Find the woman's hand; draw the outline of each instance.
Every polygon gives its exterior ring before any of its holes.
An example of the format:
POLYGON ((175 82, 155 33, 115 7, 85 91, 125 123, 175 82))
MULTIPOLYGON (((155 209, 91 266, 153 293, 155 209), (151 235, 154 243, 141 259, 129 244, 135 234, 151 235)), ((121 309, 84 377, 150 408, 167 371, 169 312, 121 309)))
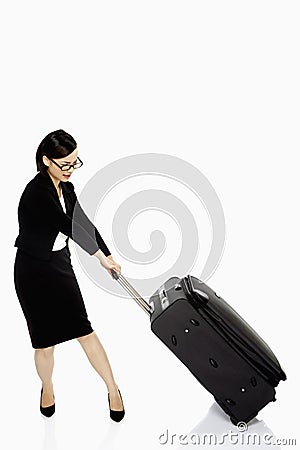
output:
POLYGON ((120 276, 121 272, 121 266, 113 260, 113 259, 112 255, 106 256, 104 254, 99 248, 96 253, 92 256, 98 257, 97 258, 100 262, 100 263, 109 273, 112 277, 112 270, 115 270, 120 276))
POLYGON ((121 268, 120 264, 116 263, 116 262, 111 255, 105 257, 109 261, 110 267, 108 267, 108 268, 104 266, 108 271, 111 275, 111 269, 113 269, 119 274, 117 275, 121 275, 121 268))

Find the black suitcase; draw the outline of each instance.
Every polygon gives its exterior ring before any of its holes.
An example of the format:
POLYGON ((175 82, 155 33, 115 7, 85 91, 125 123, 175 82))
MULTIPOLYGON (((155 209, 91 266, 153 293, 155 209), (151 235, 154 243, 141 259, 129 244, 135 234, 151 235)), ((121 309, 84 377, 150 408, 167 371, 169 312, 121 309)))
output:
POLYGON ((112 275, 145 311, 150 316, 151 328, 156 335, 182 362, 205 388, 213 395, 215 400, 225 413, 229 415, 231 421, 235 426, 240 422, 247 423, 255 417, 260 410, 270 402, 275 400, 275 388, 281 380, 286 380, 286 375, 271 349, 248 324, 230 305, 203 282, 189 274, 183 278, 173 277, 167 280, 149 299, 149 303, 145 301, 124 276, 112 271, 112 275))

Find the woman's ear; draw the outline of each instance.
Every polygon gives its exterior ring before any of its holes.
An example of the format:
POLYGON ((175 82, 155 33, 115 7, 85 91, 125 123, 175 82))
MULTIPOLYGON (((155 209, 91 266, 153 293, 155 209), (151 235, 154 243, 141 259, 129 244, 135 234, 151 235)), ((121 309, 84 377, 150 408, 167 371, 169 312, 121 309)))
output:
POLYGON ((48 159, 44 154, 42 158, 43 159, 43 163, 47 166, 49 166, 49 160, 48 159))

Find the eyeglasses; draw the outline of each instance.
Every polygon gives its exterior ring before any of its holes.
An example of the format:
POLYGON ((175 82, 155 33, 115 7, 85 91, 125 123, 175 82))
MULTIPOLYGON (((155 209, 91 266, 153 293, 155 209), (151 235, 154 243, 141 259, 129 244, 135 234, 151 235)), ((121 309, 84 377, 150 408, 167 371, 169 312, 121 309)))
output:
POLYGON ((72 164, 67 164, 59 165, 57 162, 50 158, 47 159, 49 159, 55 164, 63 171, 68 171, 72 166, 75 170, 76 169, 80 168, 83 164, 83 163, 78 156, 77 159, 76 163, 72 164))

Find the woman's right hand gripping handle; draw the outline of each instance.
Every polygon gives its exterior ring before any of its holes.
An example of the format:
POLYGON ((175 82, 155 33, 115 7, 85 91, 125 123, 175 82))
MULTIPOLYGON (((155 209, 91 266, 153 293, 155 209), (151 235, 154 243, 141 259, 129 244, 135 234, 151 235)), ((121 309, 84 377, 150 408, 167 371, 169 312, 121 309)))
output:
POLYGON ((115 278, 113 272, 112 273, 113 269, 119 276, 121 273, 121 266, 113 260, 113 258, 111 255, 105 256, 103 252, 99 249, 98 249, 96 253, 92 254, 98 259, 100 263, 108 272, 113 278, 115 278))

